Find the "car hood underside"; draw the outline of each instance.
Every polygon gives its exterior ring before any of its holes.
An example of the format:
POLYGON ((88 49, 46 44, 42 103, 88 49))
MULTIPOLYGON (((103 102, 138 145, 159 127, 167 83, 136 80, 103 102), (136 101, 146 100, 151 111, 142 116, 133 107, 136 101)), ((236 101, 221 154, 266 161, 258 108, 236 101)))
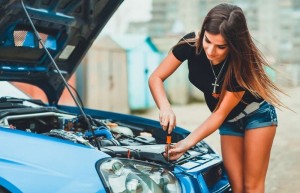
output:
POLYGON ((122 0, 44 0, 24 0, 23 2, 30 17, 40 37, 39 40, 31 25, 31 24, 24 11, 21 0, 0 0, 0 74, 1 72, 0 81, 14 81, 28 83, 36 86, 42 89, 46 94, 50 104, 56 104, 64 88, 64 83, 47 54, 42 45, 43 43, 55 61, 65 79, 68 80, 75 71, 81 60, 109 19, 122 2, 122 0))

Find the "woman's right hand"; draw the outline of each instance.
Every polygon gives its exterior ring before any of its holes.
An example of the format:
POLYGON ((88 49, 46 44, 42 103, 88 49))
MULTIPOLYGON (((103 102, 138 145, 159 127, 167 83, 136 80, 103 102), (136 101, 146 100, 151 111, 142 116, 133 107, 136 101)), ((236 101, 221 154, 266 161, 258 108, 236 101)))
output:
POLYGON ((171 133, 175 127, 176 125, 176 117, 172 109, 170 108, 161 108, 159 115, 159 117, 160 123, 163 129, 163 130, 168 132, 168 134, 172 134, 171 133))

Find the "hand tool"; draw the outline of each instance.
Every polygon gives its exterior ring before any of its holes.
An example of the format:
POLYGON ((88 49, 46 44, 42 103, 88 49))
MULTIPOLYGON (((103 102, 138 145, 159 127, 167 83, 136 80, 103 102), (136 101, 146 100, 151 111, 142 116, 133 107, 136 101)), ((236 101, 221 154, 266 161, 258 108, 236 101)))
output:
POLYGON ((167 160, 169 163, 170 156, 169 152, 171 143, 171 137, 172 139, 171 134, 168 133, 168 129, 167 131, 166 143, 167 145, 167 160))

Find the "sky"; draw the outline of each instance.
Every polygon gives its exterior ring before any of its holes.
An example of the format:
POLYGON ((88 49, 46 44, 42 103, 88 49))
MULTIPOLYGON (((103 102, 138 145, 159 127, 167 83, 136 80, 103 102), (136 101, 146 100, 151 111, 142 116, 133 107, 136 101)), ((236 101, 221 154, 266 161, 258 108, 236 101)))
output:
POLYGON ((115 34, 121 34, 125 33, 126 30, 129 23, 129 22, 136 21, 147 21, 151 19, 151 1, 153 0, 124 0, 124 1, 120 6, 112 17, 108 22, 104 29, 103 30, 102 34, 114 33, 115 34))

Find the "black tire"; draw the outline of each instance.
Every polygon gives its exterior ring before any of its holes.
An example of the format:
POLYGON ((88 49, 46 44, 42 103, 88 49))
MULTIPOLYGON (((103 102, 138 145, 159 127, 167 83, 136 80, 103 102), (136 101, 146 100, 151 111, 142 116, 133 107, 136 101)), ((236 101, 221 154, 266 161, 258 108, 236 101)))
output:
POLYGON ((1 186, 0 186, 0 193, 12 193, 3 187, 1 186))

